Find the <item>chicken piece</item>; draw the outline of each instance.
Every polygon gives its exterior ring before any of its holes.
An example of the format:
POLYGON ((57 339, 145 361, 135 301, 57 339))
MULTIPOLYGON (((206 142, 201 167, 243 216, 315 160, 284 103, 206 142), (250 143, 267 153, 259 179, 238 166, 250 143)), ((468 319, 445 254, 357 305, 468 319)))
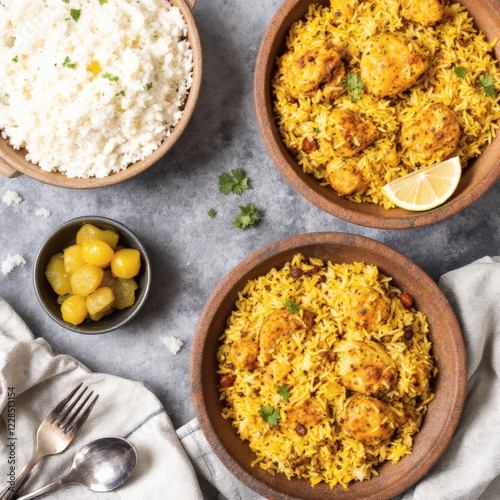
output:
POLYGON ((339 421, 344 432, 353 438, 368 446, 373 445, 377 445, 391 438, 397 427, 395 415, 390 406, 386 403, 375 398, 359 394, 355 394, 346 400, 346 407, 339 421))
POLYGON ((336 71, 341 65, 341 59, 343 52, 337 49, 327 42, 316 42, 313 47, 287 61, 283 68, 288 93, 294 98, 298 98, 310 95, 316 91, 323 84, 325 84, 335 79, 336 71))
POLYGON ((266 372, 264 380, 266 385, 270 387, 276 386, 282 383, 282 382, 291 370, 291 366, 277 359, 275 359, 269 363, 266 368, 266 372))
POLYGON ((442 18, 444 14, 444 8, 439 0, 401 0, 401 5, 402 9, 401 14, 407 20, 425 27, 432 26, 439 22, 442 18))
POLYGON ((369 121, 363 121, 357 112, 347 109, 335 109, 331 114, 330 122, 328 130, 331 134, 335 149, 342 157, 351 157, 364 149, 378 139, 381 135, 380 131, 369 121))
POLYGON ((375 330, 380 325, 386 323, 390 315, 390 305, 381 297, 371 298, 367 295, 362 295, 358 297, 359 303, 356 303, 354 307, 354 320, 356 325, 366 329, 369 332, 375 330))
POLYGON ((345 89, 344 85, 344 81, 346 76, 346 70, 345 66, 342 61, 336 69, 330 81, 324 84, 322 88, 322 94, 325 101, 333 102, 337 98, 344 93, 345 89))
POLYGON ((385 143, 380 147, 380 151, 382 155, 381 161, 389 168, 394 168, 398 166, 400 162, 399 157, 397 153, 395 144, 391 143, 385 143))
POLYGON ((340 351, 337 364, 338 368, 338 372, 344 386, 353 391, 372 396, 378 396, 393 389, 397 381, 397 370, 393 361, 382 346, 374 342, 357 342, 357 346, 348 350, 340 351))
POLYGON ((404 148, 420 156, 423 161, 428 162, 436 163, 443 160, 455 151, 462 134, 460 125, 454 112, 449 108, 442 104, 433 104, 414 121, 402 126, 400 142, 404 148))
POLYGON ((234 368, 244 370, 254 370, 259 351, 259 347, 257 342, 248 337, 247 337, 232 344, 228 357, 228 362, 233 364, 234 368))
POLYGON ((361 173, 357 169, 357 161, 348 158, 343 164, 329 175, 329 180, 331 185, 337 192, 340 196, 360 195, 364 194, 368 186, 368 184, 361 173))
POLYGON ((357 6, 357 0, 331 0, 331 11, 334 17, 333 20, 335 24, 339 24, 343 20, 349 21, 352 19, 354 12, 354 7, 357 6))
POLYGON ((417 45, 401 36, 389 33, 383 33, 373 38, 360 59, 361 79, 364 83, 365 90, 377 97, 393 97, 413 86, 419 78, 429 67, 429 59, 417 45))
POLYGON ((294 429, 298 423, 306 427, 312 426, 321 422, 323 418, 327 416, 325 410, 319 401, 313 398, 309 398, 302 403, 294 407, 287 412, 286 425, 293 429, 294 429))
POLYGON ((290 313, 286 308, 282 308, 268 315, 265 319, 261 327, 260 334, 260 357, 261 363, 265 365, 270 362, 276 352, 281 344, 296 331, 304 329, 308 330, 312 327, 313 321, 313 315, 308 309, 303 309, 303 320, 301 320, 299 315, 290 313))

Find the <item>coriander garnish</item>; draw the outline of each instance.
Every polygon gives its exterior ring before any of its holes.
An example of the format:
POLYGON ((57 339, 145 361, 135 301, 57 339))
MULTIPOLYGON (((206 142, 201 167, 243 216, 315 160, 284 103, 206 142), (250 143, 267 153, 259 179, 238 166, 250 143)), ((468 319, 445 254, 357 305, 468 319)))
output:
POLYGON ((215 218, 215 217, 217 213, 215 209, 213 208, 212 208, 208 211, 208 215, 211 219, 215 218))
POLYGON ((495 97, 496 93, 494 86, 495 82, 494 78, 490 75, 484 75, 480 77, 480 82, 482 87, 485 94, 486 95, 490 97, 495 97))
POLYGON ((17 63, 18 61, 18 56, 17 55, 11 60, 17 63))
POLYGON ((347 90, 352 90, 351 101, 355 103, 357 100, 361 99, 361 95, 363 88, 364 84, 360 78, 354 73, 349 73, 346 77, 344 81, 344 88, 347 90))
POLYGON ((249 179, 245 175, 245 174, 242 168, 236 170, 232 170, 232 175, 224 173, 219 176, 219 189, 222 194, 227 195, 231 192, 238 195, 242 194, 243 190, 250 189, 250 187, 248 184, 249 179))
POLYGON ((264 421, 270 425, 273 426, 277 425, 281 417, 278 409, 275 409, 272 405, 268 404, 265 407, 259 410, 259 414, 264 421))
POLYGON ((288 310, 290 312, 293 314, 294 314, 298 313, 299 309, 299 305, 292 299, 288 299, 286 300, 285 301, 285 306, 288 310))
POLYGON ((464 67, 460 66, 459 67, 455 67, 454 69, 456 76, 464 80, 467 73, 467 71, 464 67))
POLYGON ((277 386, 277 394, 280 395, 283 401, 287 401, 288 400, 290 396, 290 392, 286 385, 282 384, 277 386))
POLYGON ((73 69, 74 69, 77 63, 71 63, 70 60, 69 56, 67 56, 62 64, 64 66, 62 67, 67 67, 73 69))
POLYGON ((256 210, 254 204, 249 204, 245 207, 243 206, 239 206, 240 211, 240 215, 238 215, 232 225, 237 228, 245 229, 250 226, 254 226, 257 221, 261 218, 261 214, 256 210))
POLYGON ((111 81, 115 82, 119 81, 119 77, 117 76, 115 76, 109 73, 106 73, 102 75, 102 78, 109 79, 111 81))
POLYGON ((153 84, 152 82, 149 83, 148 82, 146 86, 148 91, 149 90, 152 88, 153 84))
POLYGON ((81 10, 77 9, 71 9, 70 14, 74 21, 77 22, 81 15, 81 10))

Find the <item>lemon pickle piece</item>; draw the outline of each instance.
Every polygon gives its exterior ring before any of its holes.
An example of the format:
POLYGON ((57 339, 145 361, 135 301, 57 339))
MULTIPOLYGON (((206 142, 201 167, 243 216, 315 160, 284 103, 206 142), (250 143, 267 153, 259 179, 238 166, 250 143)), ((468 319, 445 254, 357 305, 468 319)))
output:
POLYGON ((127 279, 117 278, 112 287, 115 298, 114 307, 119 310, 122 310, 132 306, 135 302, 135 292, 138 288, 138 285, 134 279, 127 279))
POLYGON ((135 277, 139 272, 141 265, 141 259, 140 252, 135 249, 121 249, 115 253, 112 261, 111 262, 111 270, 114 276, 120 278, 129 279, 135 277))
POLYGON ((80 324, 84 321, 87 316, 86 301, 84 297, 75 295, 71 296, 64 301, 61 307, 61 311, 63 320, 76 326, 80 324))
POLYGON ((45 274, 47 279, 55 292, 59 295, 67 295, 71 290, 71 285, 70 280, 65 270, 63 253, 58 253, 51 258, 46 268, 45 274))
POLYGON ((85 224, 77 233, 76 238, 76 243, 83 246, 85 243, 93 241, 99 240, 106 243, 113 249, 115 249, 118 243, 119 238, 119 234, 113 230, 102 230, 93 225, 89 224, 85 224))
POLYGON ((71 274, 77 269, 81 267, 86 263, 83 257, 82 253, 82 249, 81 245, 73 245, 63 250, 64 256, 64 266, 66 273, 71 274))
POLYGON ((88 296, 86 300, 86 307, 90 315, 96 315, 108 309, 112 306, 115 299, 113 292, 109 287, 103 287, 99 288, 88 296))
POLYGON ((113 258, 114 253, 112 249, 108 244, 104 242, 99 240, 95 240, 90 242, 84 243, 81 248, 83 257, 86 263, 94 265, 98 267, 104 268, 108 266, 111 262, 113 258))
POLYGON ((114 312, 114 308, 113 307, 109 307, 109 308, 102 311, 96 314, 93 314, 89 315, 92 320, 94 321, 98 321, 102 319, 104 317, 109 315, 114 312))
POLYGON ((96 266, 89 264, 85 264, 85 265, 76 270, 72 275, 70 279, 71 283, 71 290, 74 295, 78 295, 86 297, 95 291, 100 286, 104 273, 102 269, 96 266))
POLYGON ((103 277, 101 282, 100 287, 107 287, 113 289, 113 284, 115 283, 116 279, 112 274, 110 269, 106 269, 105 268, 103 277))

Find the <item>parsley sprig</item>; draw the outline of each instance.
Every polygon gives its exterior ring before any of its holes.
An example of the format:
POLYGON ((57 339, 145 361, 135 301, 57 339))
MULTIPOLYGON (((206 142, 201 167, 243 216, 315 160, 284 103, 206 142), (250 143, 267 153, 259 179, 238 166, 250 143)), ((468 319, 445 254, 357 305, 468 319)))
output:
POLYGON ((219 176, 219 191, 225 195, 227 195, 231 192, 238 195, 242 194, 243 190, 250 189, 250 186, 248 185, 249 179, 245 175, 245 173, 242 168, 235 170, 231 171, 232 175, 227 173, 224 173, 219 176))
POLYGON ((290 392, 286 385, 282 384, 279 384, 277 388, 277 394, 280 395, 283 401, 288 401, 288 400, 290 396, 290 392))
POLYGON ((486 95, 490 97, 494 97, 496 95, 496 91, 494 87, 495 83, 493 76, 489 75, 484 75, 480 77, 480 82, 482 87, 485 94, 486 95))
POLYGON ((467 72, 468 71, 464 68, 466 67, 459 66, 457 67, 454 68, 454 69, 456 76, 462 79, 465 79, 467 72))
POLYGON ((292 299, 289 299, 285 300, 285 306, 288 310, 290 312, 293 314, 297 314, 299 310, 299 305, 292 299))
POLYGON ((265 407, 259 410, 259 414, 264 421, 270 425, 273 426, 277 425, 281 417, 279 410, 274 408, 271 404, 267 404, 265 407))
POLYGON ((238 215, 233 223, 234 227, 242 229, 246 229, 247 227, 254 226, 257 221, 262 217, 260 213, 253 204, 249 204, 245 207, 243 206, 239 206, 240 211, 240 215, 238 215))
POLYGON ((352 91, 351 100, 354 104, 357 100, 361 99, 361 94, 363 90, 364 84, 360 78, 354 73, 349 73, 346 77, 344 81, 344 89, 352 91))
POLYGON ((67 56, 64 61, 62 65, 65 67, 69 68, 74 69, 77 63, 71 63, 70 60, 69 56, 67 56))

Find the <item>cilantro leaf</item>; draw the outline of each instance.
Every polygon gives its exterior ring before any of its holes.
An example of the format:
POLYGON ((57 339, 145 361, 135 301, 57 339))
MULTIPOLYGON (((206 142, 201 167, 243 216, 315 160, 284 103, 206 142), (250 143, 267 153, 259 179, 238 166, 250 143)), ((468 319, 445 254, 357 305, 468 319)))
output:
POLYGON ((486 95, 490 97, 495 97, 496 93, 494 86, 495 82, 494 78, 490 75, 484 75, 480 77, 480 82, 482 87, 485 94, 486 95))
POLYGON ((215 209, 213 208, 212 208, 208 211, 208 215, 211 219, 215 218, 215 217, 217 213, 215 209))
POLYGON ((146 88, 147 86, 147 90, 149 90, 153 87, 153 83, 151 82, 149 83, 147 83, 146 88))
POLYGON ((77 63, 71 63, 70 60, 69 56, 67 56, 64 61, 62 65, 64 66, 62 67, 67 67, 73 69, 74 69, 77 63))
POLYGON ((246 176, 242 168, 236 170, 232 170, 232 177, 229 173, 224 173, 219 176, 219 188, 220 192, 226 195, 232 192, 233 193, 238 195, 242 194, 243 190, 250 189, 250 187, 248 184, 249 180, 246 176))
POLYGON ((125 92, 123 90, 121 91, 115 95, 118 97, 119 96, 125 96, 125 92))
POLYGON ((79 19, 81 15, 81 10, 79 9, 71 9, 70 14, 74 21, 77 22, 79 19))
POLYGON ((319 133, 320 131, 320 129, 318 128, 314 128, 315 133, 319 133))
POLYGON ((108 79, 111 81, 116 82, 120 79, 119 78, 118 76, 115 76, 107 72, 108 73, 103 74, 101 78, 108 79))
POLYGON ((299 309, 299 305, 292 299, 288 299, 286 300, 285 301, 285 307, 293 314, 294 314, 298 313, 299 309))
POLYGON ((274 426, 278 424, 278 420, 281 418, 279 410, 274 408, 272 405, 268 404, 265 407, 259 410, 259 414, 263 420, 267 423, 272 426, 274 426))
POLYGON ((108 0, 99 0, 100 5, 102 5, 108 2, 108 0))
POLYGON ((363 90, 364 84, 360 78, 354 73, 349 73, 346 77, 344 81, 344 89, 352 91, 351 100, 354 104, 357 100, 361 99, 361 94, 363 90))
POLYGON ((17 63, 18 61, 18 56, 17 55, 11 60, 17 63))
POLYGON ((279 394, 284 402, 288 400, 290 396, 290 392, 286 386, 287 385, 282 384, 277 386, 277 394, 279 394))
POLYGON ((464 67, 460 66, 454 68, 455 73, 459 78, 464 79, 467 73, 467 71, 464 67))
POLYGON ((65 3, 69 3, 69 0, 61 0, 65 3))
POLYGON ((261 214, 256 210, 254 204, 249 204, 245 207, 243 206, 239 206, 240 211, 240 215, 238 215, 232 225, 237 228, 244 229, 250 226, 254 226, 257 221, 261 218, 261 214))

